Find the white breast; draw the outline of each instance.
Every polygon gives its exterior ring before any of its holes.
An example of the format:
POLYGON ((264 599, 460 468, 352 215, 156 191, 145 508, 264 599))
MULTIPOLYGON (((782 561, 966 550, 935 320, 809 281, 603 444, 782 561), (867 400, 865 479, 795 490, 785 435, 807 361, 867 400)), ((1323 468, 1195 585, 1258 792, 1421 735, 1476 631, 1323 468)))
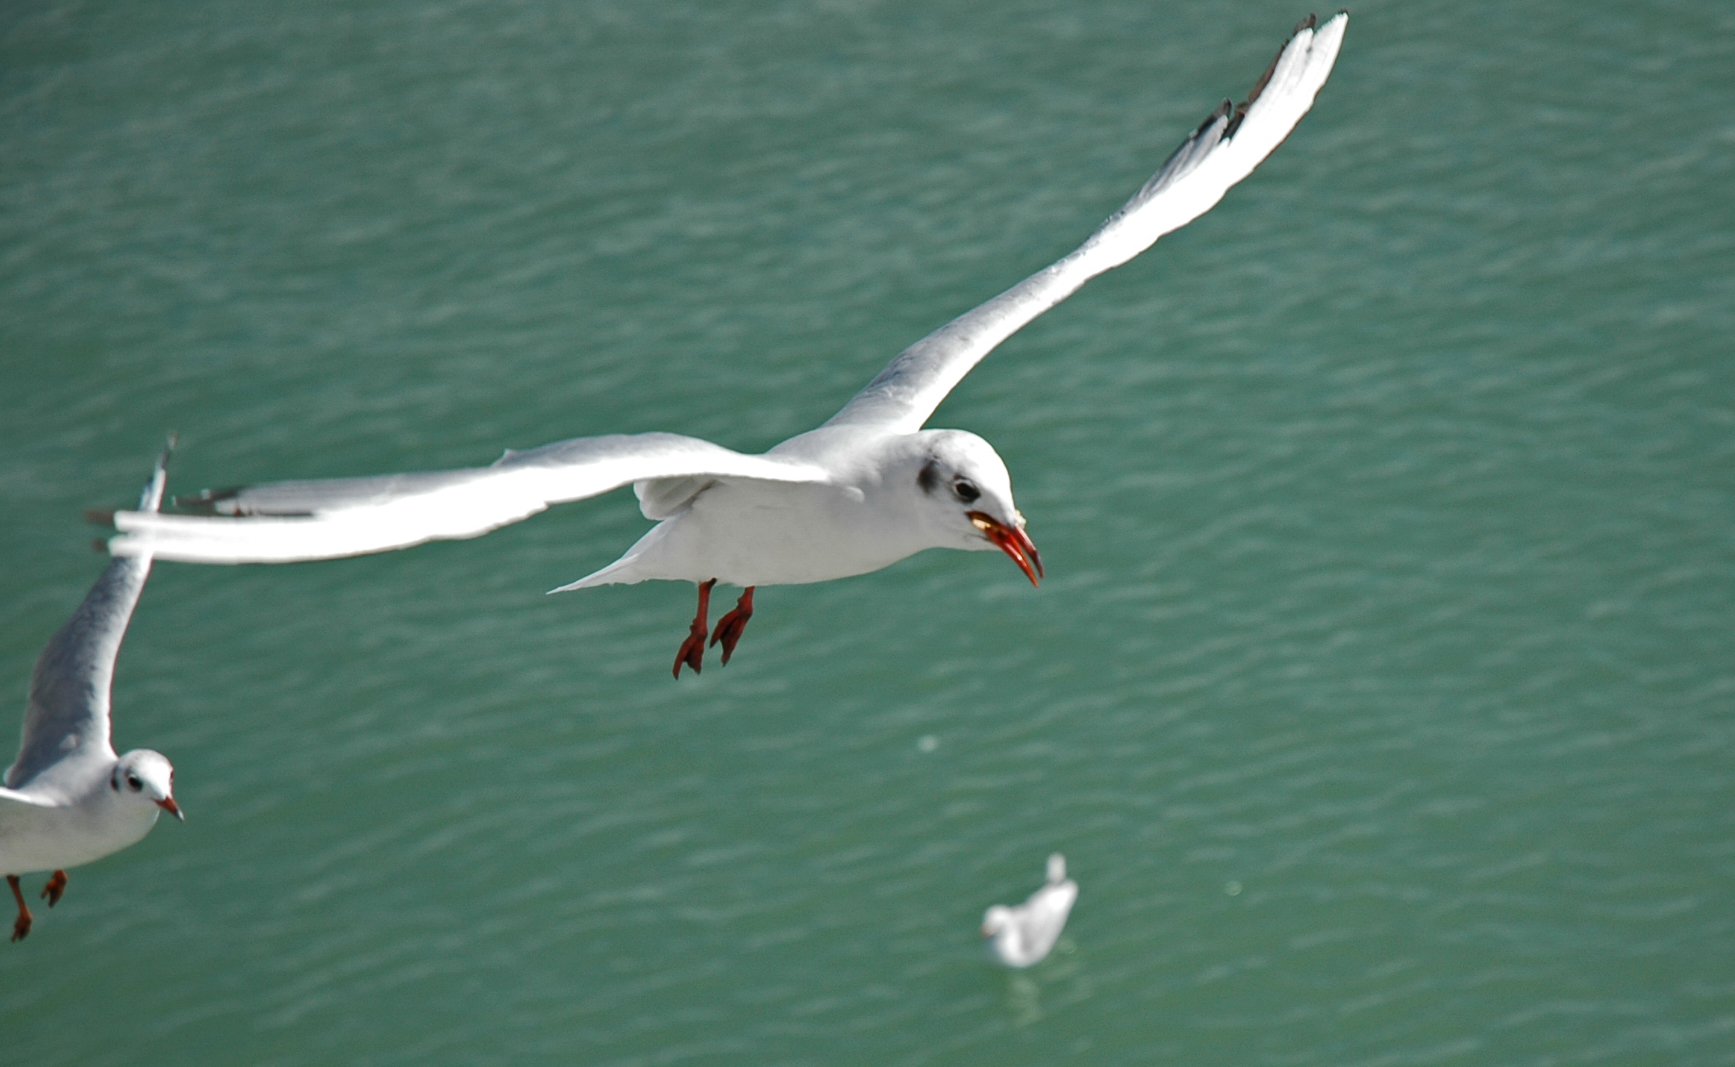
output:
POLYGON ((156 821, 158 810, 150 805, 112 803, 103 793, 91 793, 70 804, 41 805, 29 803, 15 793, 0 796, 0 874, 19 874, 69 868, 89 863, 134 844, 145 837, 156 821))

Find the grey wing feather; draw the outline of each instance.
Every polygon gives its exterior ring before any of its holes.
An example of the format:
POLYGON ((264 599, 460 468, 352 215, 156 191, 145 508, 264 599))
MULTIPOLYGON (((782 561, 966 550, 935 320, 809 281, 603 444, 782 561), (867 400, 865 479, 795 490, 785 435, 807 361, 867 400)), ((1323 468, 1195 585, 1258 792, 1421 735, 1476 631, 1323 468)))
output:
POLYGON ((151 565, 149 557, 113 559, 71 619, 54 635, 39 657, 33 673, 19 756, 4 777, 7 787, 19 788, 42 770, 78 750, 110 751, 110 695, 115 659, 151 565))
MULTIPOLYGON (((114 667, 123 638, 151 568, 151 557, 113 558, 71 618, 47 643, 33 670, 19 755, 4 777, 6 787, 20 788, 43 770, 80 751, 94 751, 112 757, 110 703, 114 667)), ((166 448, 140 499, 140 511, 156 511, 161 503, 168 453, 166 448)))

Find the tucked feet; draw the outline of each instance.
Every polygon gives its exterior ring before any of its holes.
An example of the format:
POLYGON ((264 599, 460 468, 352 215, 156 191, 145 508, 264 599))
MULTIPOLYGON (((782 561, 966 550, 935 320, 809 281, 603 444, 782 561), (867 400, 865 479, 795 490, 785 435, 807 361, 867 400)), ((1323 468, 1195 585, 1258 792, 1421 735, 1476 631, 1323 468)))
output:
POLYGON ((65 891, 68 881, 65 871, 57 869, 45 885, 40 897, 47 899, 50 907, 54 907, 65 891))
POLYGON ((707 635, 708 605, 710 593, 717 580, 714 578, 698 585, 698 608, 688 636, 679 649, 673 668, 673 676, 678 679, 683 664, 690 667, 696 674, 702 671, 702 659, 707 635))
POLYGON ((19 877, 15 875, 8 875, 7 880, 18 906, 19 914, 15 922, 11 940, 15 942, 23 940, 29 934, 33 921, 32 916, 25 902, 21 890, 19 877))
POLYGON ((720 619, 715 633, 710 642, 712 646, 722 643, 722 663, 727 664, 737 643, 753 613, 753 596, 755 587, 748 586, 739 600, 736 607, 720 619))

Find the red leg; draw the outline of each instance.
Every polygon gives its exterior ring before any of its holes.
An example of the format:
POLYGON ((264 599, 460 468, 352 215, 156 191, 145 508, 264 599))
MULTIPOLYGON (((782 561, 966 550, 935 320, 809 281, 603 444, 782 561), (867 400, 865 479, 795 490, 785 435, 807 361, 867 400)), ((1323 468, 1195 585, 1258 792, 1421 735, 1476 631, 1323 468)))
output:
POLYGON ((689 634, 678 651, 673 670, 674 677, 678 678, 683 664, 691 667, 696 674, 701 672, 703 652, 707 635, 708 604, 711 590, 718 580, 714 578, 698 585, 698 609, 689 634))
POLYGON ((64 870, 57 869, 46 884, 40 896, 47 899, 51 908, 55 906, 63 894, 68 883, 67 875, 64 870))
POLYGON ((11 940, 15 942, 20 941, 26 937, 31 929, 33 920, 21 891, 19 877, 15 875, 8 875, 7 879, 18 906, 19 914, 15 922, 13 934, 11 940))
POLYGON ((723 648, 722 661, 726 665, 753 612, 753 596, 755 587, 748 586, 740 598, 736 607, 720 619, 715 633, 710 643, 714 646, 721 642, 723 648))

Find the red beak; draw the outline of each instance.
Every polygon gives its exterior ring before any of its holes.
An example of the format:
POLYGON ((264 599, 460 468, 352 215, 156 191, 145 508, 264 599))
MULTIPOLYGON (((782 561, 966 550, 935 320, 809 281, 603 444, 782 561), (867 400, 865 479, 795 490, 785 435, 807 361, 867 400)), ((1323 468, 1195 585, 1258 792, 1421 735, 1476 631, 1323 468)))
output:
POLYGON ((1034 544, 1022 528, 1022 521, 1018 527, 1011 527, 980 511, 973 511, 966 514, 984 535, 1012 559, 1035 586, 1039 584, 1038 578, 1044 574, 1039 554, 1034 544))
POLYGON ((185 818, 177 804, 173 798, 169 797, 162 800, 156 801, 157 806, 171 814, 179 820, 184 822, 185 818))

